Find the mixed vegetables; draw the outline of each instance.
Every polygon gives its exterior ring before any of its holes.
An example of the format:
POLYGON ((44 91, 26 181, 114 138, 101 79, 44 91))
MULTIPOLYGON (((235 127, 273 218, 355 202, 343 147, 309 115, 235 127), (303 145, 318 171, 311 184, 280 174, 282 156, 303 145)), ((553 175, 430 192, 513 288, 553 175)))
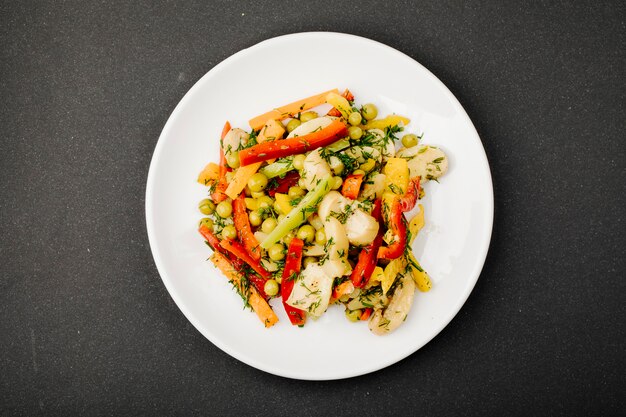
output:
POLYGON ((210 163, 199 173, 198 182, 208 187, 209 197, 200 202, 199 211, 207 216, 200 220, 199 231, 213 251, 210 259, 227 277, 244 300, 244 304, 253 310, 268 328, 279 320, 267 300, 279 296, 291 324, 303 326, 308 317, 320 317, 332 303, 343 305, 349 321, 369 321, 369 329, 376 334, 390 333, 405 320, 417 289, 426 293, 431 287, 430 278, 412 254, 411 245, 424 224, 424 209, 416 202, 425 195, 422 186, 427 181, 436 180, 447 171, 447 156, 438 148, 418 143, 421 137, 411 133, 398 136, 410 122, 407 118, 393 114, 379 119, 377 106, 368 103, 357 108, 353 95, 347 90, 342 95, 335 89, 278 108, 250 120, 251 131, 231 127, 226 121, 220 140, 220 164, 210 163), (324 116, 316 113, 328 105, 332 106, 324 116))

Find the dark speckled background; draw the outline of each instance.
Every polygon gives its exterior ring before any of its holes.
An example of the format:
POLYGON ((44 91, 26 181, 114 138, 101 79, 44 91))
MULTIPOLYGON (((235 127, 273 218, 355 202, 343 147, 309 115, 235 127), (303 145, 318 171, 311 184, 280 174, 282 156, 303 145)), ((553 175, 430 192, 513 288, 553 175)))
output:
MULTIPOLYGON (((292 416, 381 415, 624 415, 626 286, 624 223, 626 173, 624 135, 626 115, 626 8, 621 1, 534 2, 364 1, 310 1, 296 7, 290 2, 213 2, 3 1, 0 9, 0 415, 287 415, 292 416), (300 382, 260 372, 226 355, 201 336, 172 302, 153 263, 145 229, 144 195, 147 170, 156 141, 172 109, 196 80, 222 60, 241 49, 276 35, 313 30, 341 31, 368 37, 392 46, 418 60, 442 80, 462 102, 479 131, 491 164, 497 202, 493 239, 484 271, 467 303, 450 325, 424 348, 396 365, 363 377, 331 382, 300 382)), ((294 58, 307 51, 291 51, 294 58)))

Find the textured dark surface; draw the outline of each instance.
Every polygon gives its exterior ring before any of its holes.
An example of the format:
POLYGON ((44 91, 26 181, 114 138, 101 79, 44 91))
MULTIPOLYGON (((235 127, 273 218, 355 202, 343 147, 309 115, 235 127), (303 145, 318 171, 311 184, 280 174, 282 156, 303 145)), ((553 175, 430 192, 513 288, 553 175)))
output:
POLYGON ((625 415, 625 313, 624 216, 626 173, 624 135, 626 115, 626 10, 622 2, 378 2, 365 0, 357 2, 307 2, 294 8, 291 3, 239 2, 1 2, 0 15, 0 415, 446 415, 625 415), (464 308, 444 331, 416 354, 385 370, 350 380, 314 383, 289 380, 260 372, 228 356, 201 336, 174 305, 157 274, 147 240, 144 217, 145 182, 152 151, 171 110, 194 82, 220 61, 241 49, 276 35, 311 30, 341 31, 379 40, 417 59, 443 81, 459 99, 478 128, 489 158, 495 186, 496 210, 493 241, 481 278, 464 308))

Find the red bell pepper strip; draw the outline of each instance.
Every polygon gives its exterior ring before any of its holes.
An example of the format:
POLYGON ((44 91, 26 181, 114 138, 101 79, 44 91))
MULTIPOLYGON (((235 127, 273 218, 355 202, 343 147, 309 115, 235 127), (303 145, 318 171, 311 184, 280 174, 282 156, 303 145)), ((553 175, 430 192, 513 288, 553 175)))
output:
POLYGON ((420 189, 420 177, 418 176, 411 179, 407 191, 400 199, 399 203, 402 207, 402 211, 405 212, 412 210, 414 208, 418 198, 420 189))
POLYGON ((202 224, 199 229, 200 234, 201 234, 215 252, 219 252, 225 255, 229 254, 220 246, 220 242, 218 238, 214 235, 208 227, 202 224))
POLYGON ((247 278, 252 284, 263 298, 267 300, 269 297, 265 291, 264 288, 266 280, 257 276, 254 274, 245 274, 245 272, 240 269, 236 267, 235 267, 241 274, 247 277, 247 278))
POLYGON ((250 271, 245 268, 246 264, 241 259, 235 258, 229 253, 228 255, 230 256, 229 260, 235 270, 245 277, 251 282, 262 297, 267 300, 269 298, 264 289, 265 284, 266 280, 257 276, 248 272, 250 271))
POLYGON ((369 307, 364 309, 359 317, 360 322, 361 321, 364 321, 368 319, 373 311, 373 308, 369 307))
POLYGON ((286 303, 293 289, 295 282, 295 276, 300 272, 303 249, 304 244, 303 240, 297 238, 293 238, 290 243, 285 261, 281 285, 281 290, 282 302, 291 324, 301 326, 305 324, 306 318, 305 311, 294 307, 286 303))
MULTIPOLYGON (((350 278, 354 286, 359 288, 365 286, 371 277, 372 274, 377 263, 377 257, 380 246, 381 247, 383 239, 382 226, 379 226, 379 230, 373 242, 366 246, 359 255, 358 261, 353 270, 350 278)), ((372 216, 380 223, 381 211, 381 199, 376 199, 372 212, 372 216)))
POLYGON ((372 275, 377 263, 379 250, 381 248, 383 240, 383 236, 382 232, 379 232, 372 243, 364 248, 359 255, 358 261, 351 275, 351 279, 355 287, 363 288, 367 284, 372 275))
POLYGON ((277 181, 278 185, 272 188, 268 188, 266 191, 272 197, 274 197, 276 193, 287 193, 290 187, 297 185, 300 178, 299 172, 295 171, 291 171, 286 174, 284 178, 278 178, 277 181))
POLYGON ((240 259, 247 264, 264 279, 268 279, 272 276, 268 271, 263 268, 260 263, 252 258, 241 244, 235 241, 225 239, 220 242, 220 246, 224 249, 231 253, 236 257, 240 259))
POLYGON ((393 243, 386 247, 381 247, 378 251, 378 259, 395 259, 401 256, 404 252, 407 241, 407 231, 400 197, 394 199, 389 214, 389 228, 392 232, 395 239, 393 243))
POLYGON ((219 179, 211 196, 212 199, 216 204, 222 201, 226 200, 227 196, 225 193, 226 187, 227 189, 226 174, 229 169, 226 161, 223 149, 221 145, 221 141, 231 129, 231 124, 227 121, 224 126, 222 131, 220 143, 220 152, 219 175, 219 179))
POLYGON ((347 126, 342 122, 338 120, 333 120, 328 126, 318 131, 301 136, 288 139, 262 142, 249 148, 244 149, 239 152, 241 166, 276 158, 286 157, 292 155, 299 154, 325 146, 330 145, 340 138, 347 135, 347 126))
POLYGON ((252 231, 246 209, 244 193, 241 193, 233 202, 233 210, 234 224, 240 237, 241 241, 252 259, 259 261, 261 257, 261 249, 257 240, 252 231))
POLYGON ((347 176, 343 183, 342 190, 342 195, 347 198, 354 200, 356 200, 358 196, 363 179, 364 175, 362 174, 352 174, 347 176))

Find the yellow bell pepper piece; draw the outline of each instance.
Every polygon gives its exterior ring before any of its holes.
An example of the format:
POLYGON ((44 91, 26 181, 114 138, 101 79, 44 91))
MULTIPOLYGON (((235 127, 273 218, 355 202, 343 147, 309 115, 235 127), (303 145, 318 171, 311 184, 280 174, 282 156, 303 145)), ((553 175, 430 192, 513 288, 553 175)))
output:
POLYGON ((280 193, 276 193, 275 196, 275 200, 279 210, 282 212, 278 214, 285 214, 285 215, 289 213, 293 207, 290 202, 291 201, 288 195, 280 193))
POLYGON ((334 92, 330 92, 326 97, 326 102, 341 112, 342 116, 347 119, 352 111, 349 103, 347 99, 340 95, 334 92))
POLYGON ((385 267, 383 276, 381 282, 381 287, 384 296, 386 294, 393 284, 398 276, 404 272, 406 268, 406 260, 404 256, 398 258, 393 260, 385 267))
POLYGON ((395 194, 402 195, 406 193, 409 181, 409 170, 407 160, 402 158, 389 158, 383 169, 383 174, 386 174, 385 185, 385 191, 390 191, 395 194))
POLYGON ((413 243, 419 232, 423 227, 425 223, 424 218, 424 208, 420 203, 418 206, 420 210, 411 220, 409 223, 408 230, 409 228, 411 239, 410 237, 409 246, 413 243))
POLYGON ((419 264, 412 253, 409 253, 409 268, 411 272, 412 277, 418 289, 423 292, 428 292, 432 288, 432 284, 429 276, 423 269, 419 264))
POLYGON ((379 129, 383 130, 390 127, 401 124, 404 126, 408 125, 410 123, 410 119, 399 115, 390 115, 382 119, 373 120, 367 123, 363 128, 364 130, 375 129, 379 129))
POLYGON ((367 288, 380 284, 384 278, 384 271, 382 267, 376 266, 367 284, 367 288))
POLYGON ((246 197, 244 200, 247 209, 252 211, 258 209, 258 201, 255 199, 246 197))

